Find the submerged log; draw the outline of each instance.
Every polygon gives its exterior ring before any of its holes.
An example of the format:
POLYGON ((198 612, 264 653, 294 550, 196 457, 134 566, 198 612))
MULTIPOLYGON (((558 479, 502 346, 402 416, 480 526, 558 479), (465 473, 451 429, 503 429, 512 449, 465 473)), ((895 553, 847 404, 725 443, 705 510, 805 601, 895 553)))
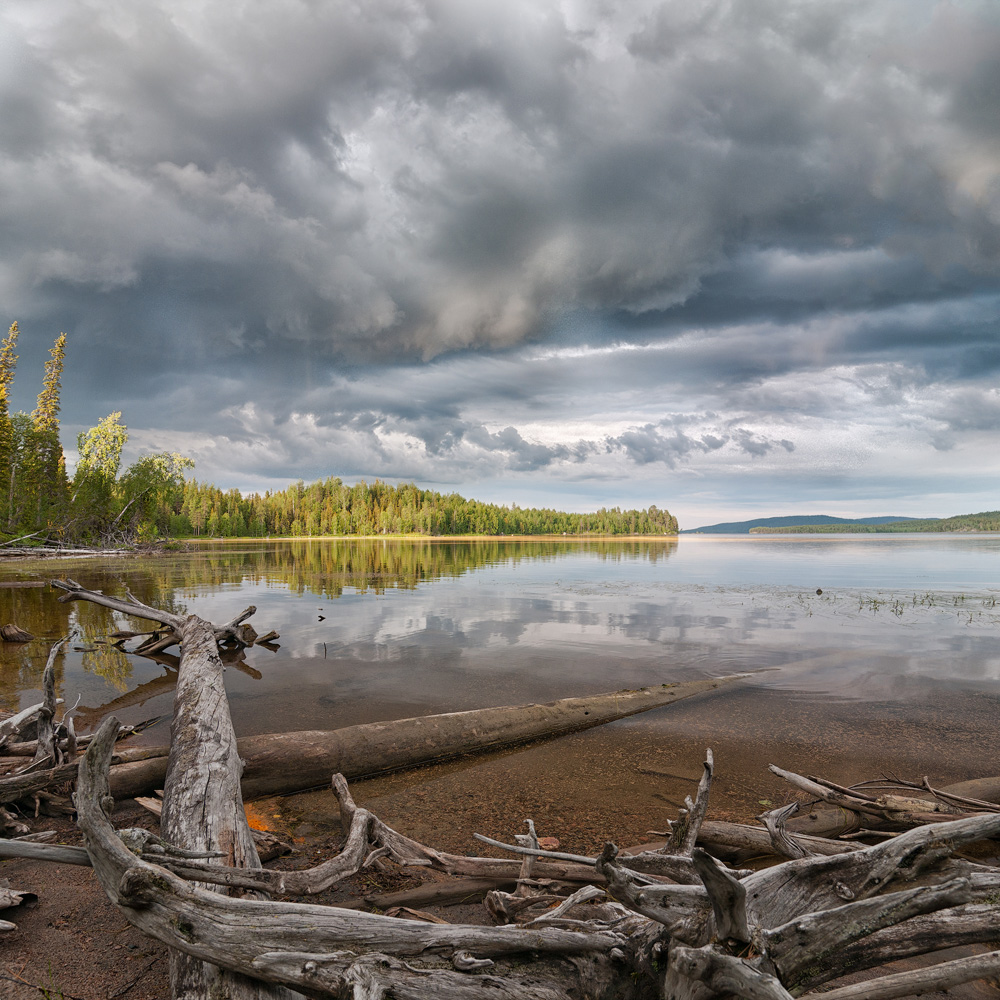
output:
MULTIPOLYGON (((295 792, 327 785, 331 773, 342 773, 352 780, 466 755, 564 735, 667 705, 715 689, 744 675, 734 675, 636 690, 614 692, 547 703, 473 710, 359 725, 331 731, 307 731, 246 737, 237 740, 237 750, 244 763, 242 790, 244 798, 295 792)), ((111 791, 119 799, 148 795, 165 784, 169 747, 151 747, 120 752, 111 770, 111 791)), ((75 777, 76 764, 72 762, 57 768, 0 780, 0 802, 15 800, 26 794, 75 777)))
POLYGON ((11 622, 0 627, 0 637, 3 641, 23 643, 31 641, 35 636, 11 622))
MULTIPOLYGON (((560 700, 554 702, 473 710, 359 725, 331 731, 306 731, 239 738, 238 751, 245 764, 241 786, 245 798, 294 792, 327 785, 331 773, 341 773, 352 780, 483 751, 502 748, 583 730, 717 689, 744 676, 736 675, 560 700)), ((160 748, 161 756, 112 768, 111 787, 116 799, 145 795, 164 784, 166 748, 160 748)))

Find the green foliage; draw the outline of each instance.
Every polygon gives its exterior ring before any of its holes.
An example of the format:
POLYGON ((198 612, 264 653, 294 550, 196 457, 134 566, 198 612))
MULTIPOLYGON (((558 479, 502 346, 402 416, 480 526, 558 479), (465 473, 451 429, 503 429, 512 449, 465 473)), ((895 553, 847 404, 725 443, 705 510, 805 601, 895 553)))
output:
POLYGON ((29 443, 31 439, 32 425, 30 415, 20 411, 11 415, 9 423, 10 439, 10 457, 8 469, 6 494, 0 498, 7 532, 17 531, 25 520, 25 509, 30 499, 29 490, 25 483, 29 476, 30 468, 30 456, 29 443))
POLYGON ((379 481, 348 486, 336 477, 307 485, 300 480, 283 491, 243 496, 236 489, 225 493, 214 486, 191 481, 184 485, 182 504, 171 527, 176 533, 228 537, 242 536, 417 535, 676 535, 677 519, 654 505, 645 510, 604 509, 583 515, 548 509, 523 509, 517 506, 500 506, 467 499, 456 493, 447 495, 420 489, 412 483, 392 486, 379 481))
POLYGON ((183 503, 184 471, 194 467, 193 460, 176 453, 162 453, 144 456, 126 470, 118 482, 117 496, 121 509, 116 520, 117 530, 142 540, 148 540, 169 533, 174 512, 183 503))
POLYGON ((247 536, 388 535, 676 535, 677 519, 654 505, 645 510, 603 509, 587 514, 489 504, 421 489, 411 483, 393 487, 380 481, 347 485, 336 477, 306 485, 302 480, 279 492, 247 495, 184 479, 184 472, 194 464, 175 452, 144 456, 119 475, 121 457, 129 435, 118 410, 78 437, 79 460, 71 485, 67 480, 59 433, 60 392, 66 337, 61 334, 51 349, 36 407, 31 415, 7 413, 7 392, 13 378, 18 327, 14 323, 0 349, 0 532, 8 536, 117 545, 169 535, 247 536))
POLYGON ((10 327, 7 336, 0 345, 0 511, 4 512, 0 519, 1 528, 5 519, 9 519, 3 505, 9 496, 11 485, 11 467, 13 459, 13 431, 9 409, 9 389, 12 383, 18 355, 14 353, 19 332, 18 324, 14 322, 10 327))
POLYGON ((65 334, 60 334, 50 352, 50 359, 46 362, 42 389, 37 398, 36 408, 31 415, 31 425, 25 444, 25 458, 23 462, 22 489, 26 495, 23 509, 37 530, 58 532, 65 518, 68 504, 68 487, 63 453, 58 433, 59 423, 61 377, 65 355, 65 334))
POLYGON ((127 427, 120 423, 121 411, 116 411, 78 438, 79 461, 74 479, 73 513, 70 525, 72 537, 108 546, 130 544, 137 540, 150 540, 169 531, 171 517, 182 496, 184 470, 194 466, 191 460, 174 452, 143 456, 118 477, 122 451, 128 439, 127 427))
POLYGON ((96 426, 78 436, 78 464, 73 478, 70 523, 72 536, 82 540, 102 542, 117 513, 116 481, 123 448, 128 439, 127 428, 120 422, 121 412, 116 411, 105 418, 96 426))
POLYGON ((918 519, 875 525, 851 524, 786 526, 778 528, 753 528, 750 533, 786 533, 791 534, 814 533, 852 533, 856 534, 893 533, 985 532, 1000 531, 1000 511, 973 513, 941 519, 918 519))
POLYGON ((81 475, 98 475, 113 482, 117 476, 123 448, 128 438, 127 427, 120 423, 121 411, 116 411, 101 420, 97 426, 78 436, 78 451, 77 478, 81 475))
POLYGON ((37 398, 36 408, 31 416, 38 432, 58 431, 58 416, 61 407, 60 400, 61 378, 65 355, 66 334, 60 334, 50 351, 50 359, 46 362, 42 389, 37 398))

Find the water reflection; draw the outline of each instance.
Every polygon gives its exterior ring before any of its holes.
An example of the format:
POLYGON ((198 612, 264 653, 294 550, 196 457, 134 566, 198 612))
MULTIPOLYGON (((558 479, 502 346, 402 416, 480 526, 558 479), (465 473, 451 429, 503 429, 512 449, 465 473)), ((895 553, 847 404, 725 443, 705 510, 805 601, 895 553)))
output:
MULTIPOLYGON (((43 581, 54 575, 71 575, 85 587, 120 594, 131 592, 142 602, 179 614, 196 611, 213 620, 227 619, 252 601, 262 609, 256 621, 290 598, 337 600, 347 595, 379 598, 393 591, 411 591, 444 578, 454 580, 488 567, 504 565, 515 570, 525 562, 545 562, 581 552, 601 563, 613 566, 632 559, 656 565, 676 551, 676 538, 620 542, 565 540, 530 542, 522 540, 297 540, 256 543, 201 544, 181 553, 117 559, 0 563, 0 622, 15 622, 37 636, 30 644, 0 644, 0 708, 12 712, 39 690, 49 643, 62 635, 74 636, 65 658, 77 689, 104 695, 102 703, 117 710, 147 702, 140 693, 158 691, 172 683, 170 674, 142 681, 151 666, 102 639, 113 631, 141 631, 150 623, 85 603, 62 604, 43 581), (125 692, 135 687, 130 698, 107 698, 109 691, 125 692)), ((326 632, 296 628, 295 642, 284 654, 297 659, 326 656, 328 646, 354 647, 359 659, 384 659, 399 630, 399 625, 374 622, 363 639, 331 622, 326 632)), ((460 644, 475 645, 496 636, 511 645, 519 642, 525 627, 512 619, 494 621, 483 629, 473 623, 463 636, 463 622, 423 612, 407 616, 403 632, 457 636, 460 644)), ((261 680, 261 670, 242 660, 232 663, 252 680, 261 680)), ((97 705, 85 713, 88 718, 99 713, 97 705)))
POLYGON ((61 604, 50 588, 32 585, 53 574, 69 575, 87 587, 134 595, 149 604, 222 622, 254 603, 256 628, 281 632, 278 646, 252 649, 231 664, 226 683, 240 732, 329 727, 389 717, 550 698, 735 671, 769 669, 759 683, 769 688, 840 698, 908 697, 945 677, 952 684, 994 684, 1000 676, 995 590, 961 589, 986 579, 1000 553, 997 539, 824 538, 646 539, 636 541, 524 540, 310 540, 204 544, 184 553, 64 564, 0 564, 0 622, 13 621, 40 637, 34 643, 0 646, 0 707, 12 711, 37 695, 49 641, 73 631, 73 645, 60 660, 60 695, 83 700, 87 722, 112 709, 130 722, 169 711, 175 664, 129 655, 101 640, 115 630, 142 631, 149 623, 84 603, 61 604), (918 586, 896 590, 901 579, 918 586))

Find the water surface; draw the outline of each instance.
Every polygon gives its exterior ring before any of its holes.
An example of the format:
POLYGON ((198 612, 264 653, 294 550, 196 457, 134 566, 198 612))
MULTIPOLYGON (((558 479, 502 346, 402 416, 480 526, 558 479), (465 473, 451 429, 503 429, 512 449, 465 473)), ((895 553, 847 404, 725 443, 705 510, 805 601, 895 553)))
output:
MULTIPOLYGON (((254 627, 281 633, 276 648, 254 647, 227 668, 227 687, 238 734, 330 727, 411 715, 554 698, 744 671, 751 676, 724 691, 542 746, 365 783, 359 797, 421 837, 466 849, 471 828, 510 835, 528 814, 583 850, 610 836, 627 841, 663 825, 698 774, 705 746, 714 747, 720 774, 713 805, 744 816, 784 792, 764 770, 768 761, 846 781, 888 772, 947 781, 990 772, 1000 684, 998 536, 920 536, 692 536, 624 542, 319 540, 205 544, 188 553, 46 564, 0 563, 0 622, 13 621, 40 637, 36 643, 0 646, 0 706, 11 711, 36 699, 49 642, 73 630, 75 638, 59 664, 59 693, 71 703, 80 697, 82 722, 94 724, 110 710, 129 723, 170 712, 176 660, 131 657, 99 642, 109 631, 149 627, 92 605, 59 603, 50 588, 31 585, 58 574, 113 594, 129 590, 146 603, 222 621, 255 604, 254 627)), ((165 723, 146 733, 147 743, 166 742, 165 723)), ((300 798, 282 808, 315 813, 315 804, 300 798)))

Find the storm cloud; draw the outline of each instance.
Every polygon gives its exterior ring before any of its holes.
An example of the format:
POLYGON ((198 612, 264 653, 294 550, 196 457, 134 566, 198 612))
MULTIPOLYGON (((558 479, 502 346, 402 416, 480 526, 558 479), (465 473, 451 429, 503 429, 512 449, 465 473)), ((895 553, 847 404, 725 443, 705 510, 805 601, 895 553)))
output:
POLYGON ((30 408, 45 348, 62 328, 69 338, 63 417, 68 434, 122 408, 136 447, 167 447, 193 454, 200 478, 249 489, 328 474, 407 479, 496 499, 569 505, 659 503, 692 522, 824 503, 823 512, 945 514, 982 508, 995 478, 1000 264, 1000 19, 995 3, 918 0, 607 3, 541 0, 200 3, 10 0, 0 13, 0 302, 24 330, 14 404, 30 408))

